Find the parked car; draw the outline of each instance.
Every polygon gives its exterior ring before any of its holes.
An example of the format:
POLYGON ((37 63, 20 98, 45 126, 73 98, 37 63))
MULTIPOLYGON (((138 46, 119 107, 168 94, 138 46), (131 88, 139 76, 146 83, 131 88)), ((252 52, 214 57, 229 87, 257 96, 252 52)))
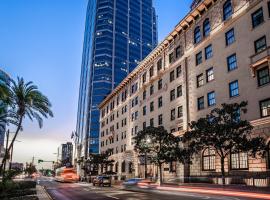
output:
POLYGON ((107 176, 96 176, 98 177, 94 178, 93 182, 93 186, 109 186, 110 188, 111 184, 111 177, 107 176))

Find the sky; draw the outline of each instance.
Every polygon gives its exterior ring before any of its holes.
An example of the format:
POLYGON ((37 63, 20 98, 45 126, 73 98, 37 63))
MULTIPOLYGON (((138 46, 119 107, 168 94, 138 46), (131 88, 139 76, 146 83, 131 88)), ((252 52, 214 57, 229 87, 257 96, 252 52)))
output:
MULTIPOLYGON (((86 10, 88 0, 0 0, 0 68, 6 72, 13 78, 22 77, 27 81, 32 81, 38 86, 39 90, 49 98, 53 106, 54 118, 44 120, 44 126, 40 130, 37 122, 33 121, 25 120, 23 126, 23 130, 19 135, 18 140, 14 146, 14 161, 21 162, 30 162, 34 156, 35 161, 42 159, 48 161, 56 160, 57 147, 61 144, 71 140, 70 136, 76 125, 78 94, 83 40, 86 10)), ((158 40, 162 41, 174 27, 188 12, 192 0, 153 0, 158 18, 158 40)), ((39 167, 50 167, 51 163, 43 163, 39 167)), ((14 131, 12 126, 10 131, 14 131)))

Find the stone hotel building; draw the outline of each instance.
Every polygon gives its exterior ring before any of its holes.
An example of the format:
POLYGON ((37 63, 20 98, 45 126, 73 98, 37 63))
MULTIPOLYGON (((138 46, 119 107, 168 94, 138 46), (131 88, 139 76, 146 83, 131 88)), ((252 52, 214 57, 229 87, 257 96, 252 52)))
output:
MULTIPOLYGON (((188 123, 203 117, 214 108, 224 103, 230 103, 248 101, 248 112, 240 117, 249 120, 254 126, 254 132, 264 136, 267 140, 269 147, 270 135, 270 76, 269 72, 270 64, 270 0, 198 0, 193 2, 190 12, 176 25, 174 29, 103 101, 99 106, 100 110, 100 152, 111 151, 111 157, 116 161, 110 170, 116 172, 119 179, 144 176, 143 163, 136 155, 134 151, 134 144, 133 137, 146 126, 163 126, 170 132, 181 135, 188 129, 188 123)), ((203 177, 220 173, 220 163, 218 157, 212 149, 205 149, 201 154, 194 157, 193 164, 188 166, 177 163, 166 164, 163 171, 165 179, 172 177, 203 177)), ((231 154, 226 161, 226 170, 231 175, 244 174, 248 175, 259 174, 261 178, 255 181, 244 179, 249 184, 269 184, 269 173, 270 163, 269 152, 265 158, 257 159, 250 158, 246 153, 231 154)), ((148 165, 148 174, 155 177, 157 173, 156 167, 148 165)))

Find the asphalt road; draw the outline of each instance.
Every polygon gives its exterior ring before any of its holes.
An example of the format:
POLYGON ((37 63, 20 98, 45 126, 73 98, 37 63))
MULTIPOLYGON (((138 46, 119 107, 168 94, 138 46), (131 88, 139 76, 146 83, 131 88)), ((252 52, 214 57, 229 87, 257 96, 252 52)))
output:
POLYGON ((224 196, 217 196, 205 194, 190 193, 182 192, 173 192, 159 191, 148 193, 150 192, 139 192, 127 191, 123 190, 113 187, 94 187, 84 183, 63 183, 55 182, 53 178, 42 177, 37 180, 40 185, 44 186, 49 194, 53 200, 113 200, 117 199, 122 200, 179 200, 206 200, 204 199, 211 200, 252 200, 252 199, 224 196))

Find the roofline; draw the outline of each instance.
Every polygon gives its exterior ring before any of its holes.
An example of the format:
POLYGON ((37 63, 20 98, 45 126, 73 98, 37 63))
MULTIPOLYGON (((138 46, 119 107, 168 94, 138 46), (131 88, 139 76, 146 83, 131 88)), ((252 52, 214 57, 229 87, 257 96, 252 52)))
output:
POLYGON ((203 9, 207 10, 207 6, 218 1, 219 0, 202 0, 196 7, 190 11, 188 13, 175 27, 165 38, 165 39, 154 48, 139 64, 116 88, 108 95, 106 97, 98 106, 100 110, 112 97, 113 97, 119 93, 123 87, 124 87, 129 83, 131 79, 137 75, 138 73, 142 71, 147 64, 157 57, 159 57, 155 55, 160 51, 163 51, 174 38, 177 35, 182 31, 184 31, 190 27, 190 23, 196 20, 194 19, 197 15, 201 16, 201 15, 200 11, 205 10, 203 9))

